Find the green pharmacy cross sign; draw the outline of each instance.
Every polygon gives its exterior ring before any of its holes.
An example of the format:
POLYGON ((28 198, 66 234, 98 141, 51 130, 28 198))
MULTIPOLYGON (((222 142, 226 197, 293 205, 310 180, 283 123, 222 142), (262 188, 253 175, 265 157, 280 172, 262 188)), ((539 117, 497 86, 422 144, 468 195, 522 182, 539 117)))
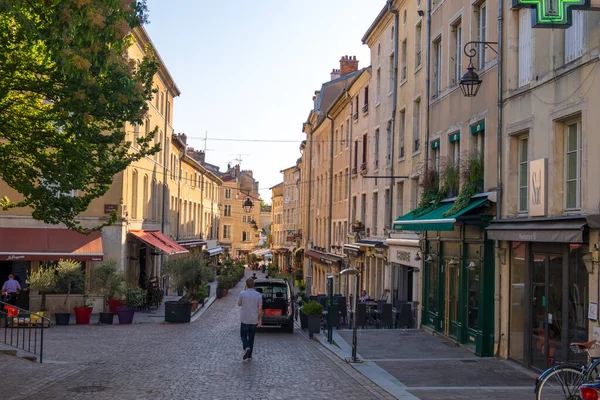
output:
POLYGON ((532 27, 537 28, 569 28, 572 24, 572 10, 577 9, 590 9, 590 0, 513 0, 513 8, 532 8, 536 11, 532 15, 532 27))

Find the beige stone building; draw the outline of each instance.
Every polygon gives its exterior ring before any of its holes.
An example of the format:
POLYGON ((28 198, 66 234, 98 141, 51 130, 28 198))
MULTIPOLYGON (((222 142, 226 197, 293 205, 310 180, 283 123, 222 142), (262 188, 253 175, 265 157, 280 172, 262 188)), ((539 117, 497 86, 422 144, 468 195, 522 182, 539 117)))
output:
POLYGON ((538 369, 545 369, 549 358, 565 360, 575 357, 569 350, 568 343, 591 340, 597 324, 587 311, 598 298, 598 229, 600 189, 594 176, 600 167, 596 151, 600 146, 594 128, 599 126, 600 87, 594 79, 599 74, 600 34, 600 13, 587 10, 573 11, 572 26, 567 29, 539 29, 531 26, 529 9, 507 10, 504 18, 503 99, 503 195, 501 220, 493 222, 488 229, 488 238, 500 241, 496 259, 497 287, 501 294, 497 315, 496 341, 501 355, 538 369), (540 305, 539 298, 549 299, 540 305))
POLYGON ((221 197, 219 242, 225 253, 235 258, 246 256, 256 249, 260 240, 260 235, 259 231, 261 210, 261 200, 258 190, 258 183, 254 178, 251 170, 241 170, 239 164, 233 167, 229 166, 227 171, 220 176, 223 183, 221 187, 221 197), (252 204, 252 208, 243 209, 244 203, 252 204))
POLYGON ((284 245, 285 241, 285 233, 283 227, 283 182, 270 188, 271 192, 271 237, 270 248, 273 255, 273 263, 281 269, 285 267, 285 249, 284 245))
MULTIPOLYGON (((136 28, 133 32, 134 42, 128 50, 129 58, 141 61, 147 48, 157 55, 160 67, 154 79, 157 91, 150 104, 145 122, 139 126, 125 125, 126 140, 135 142, 135 138, 146 134, 158 126, 155 141, 161 144, 161 150, 153 156, 143 158, 115 176, 110 188, 104 196, 92 202, 87 211, 81 214, 79 219, 84 227, 92 228, 104 222, 114 209, 120 217, 115 224, 86 236, 69 231, 62 226, 49 226, 39 221, 33 220, 29 209, 15 209, 0 212, 0 255, 4 261, 0 261, 0 274, 3 278, 12 272, 24 282, 31 271, 47 263, 54 263, 60 258, 74 259, 81 262, 82 268, 89 274, 92 268, 104 261, 114 261, 125 274, 129 283, 144 287, 152 277, 159 286, 165 287, 166 282, 160 282, 161 265, 166 256, 188 252, 169 237, 176 228, 168 217, 170 189, 167 185, 172 133, 174 99, 180 92, 144 28, 136 28)), ((39 295, 24 293, 21 298, 23 308, 39 308, 39 295)), ((55 312, 63 304, 59 294, 48 299, 48 307, 55 312)), ((0 191, 13 199, 18 199, 18 193, 0 182, 0 191)), ((70 296, 67 310, 82 302, 82 295, 70 296)), ((101 307, 101 299, 96 299, 95 307, 101 307)), ((137 151, 134 145, 130 151, 137 151)))

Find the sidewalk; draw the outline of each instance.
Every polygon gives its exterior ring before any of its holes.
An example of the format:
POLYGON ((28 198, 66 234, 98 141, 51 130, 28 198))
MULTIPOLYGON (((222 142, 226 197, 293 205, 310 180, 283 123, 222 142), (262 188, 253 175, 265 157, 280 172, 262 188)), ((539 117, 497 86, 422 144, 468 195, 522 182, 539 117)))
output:
MULTIPOLYGON (((492 358, 480 358, 464 347, 456 347, 442 338, 420 330, 368 330, 358 330, 357 353, 361 363, 350 365, 381 387, 399 399, 442 399, 480 399, 485 398, 502 400, 517 399, 535 399, 533 391, 536 374, 511 361, 492 358)), ((347 361, 351 359, 352 330, 334 330, 332 346, 326 341, 326 331, 315 336, 321 343, 339 357, 347 361)))

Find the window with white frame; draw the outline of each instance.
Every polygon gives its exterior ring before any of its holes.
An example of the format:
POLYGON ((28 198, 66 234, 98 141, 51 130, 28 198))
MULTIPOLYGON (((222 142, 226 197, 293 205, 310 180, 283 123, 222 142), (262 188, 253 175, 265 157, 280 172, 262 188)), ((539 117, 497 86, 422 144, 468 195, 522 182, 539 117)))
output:
POLYGON ((345 146, 347 150, 351 141, 350 132, 350 119, 348 118, 346 122, 346 137, 345 146))
POLYGON ((392 159, 391 161, 392 140, 392 124, 391 120, 388 120, 386 130, 386 167, 390 168, 392 159))
POLYGON ((378 192, 373 192, 373 198, 372 196, 373 201, 372 208, 372 215, 371 232, 372 236, 377 234, 378 212, 378 192))
POLYGON ((416 25, 415 46, 415 69, 417 69, 421 67, 422 59, 422 52, 421 48, 422 38, 422 23, 420 22, 416 25))
POLYGON ((581 208, 581 181, 582 173, 581 169, 582 159, 582 142, 581 121, 567 122, 565 129, 565 193, 566 209, 577 209, 581 208))
POLYGON ((380 154, 379 149, 380 142, 379 141, 379 129, 375 129, 374 140, 374 166, 376 170, 379 166, 379 158, 380 154))
POLYGON ((412 151, 414 153, 420 150, 420 146, 421 124, 421 99, 419 98, 414 101, 413 108, 413 146, 412 151))
POLYGON ((242 216, 242 222, 245 223, 247 222, 247 216, 243 215, 245 216, 242 216))
POLYGON ((565 63, 570 62, 582 56, 583 55, 584 45, 585 21, 586 11, 582 10, 572 10, 572 25, 565 30, 565 63))
POLYGON ((452 28, 452 35, 453 33, 452 44, 453 48, 451 51, 451 55, 453 71, 451 71, 452 81, 452 86, 457 85, 460 81, 463 72, 462 69, 462 26, 460 18, 457 22, 455 22, 452 28))
POLYGON ((224 208, 224 216, 231 216, 231 205, 225 205, 224 208))
POLYGON ((231 239, 231 225, 223 225, 223 239, 231 239))
POLYGON ((227 199, 231 199, 231 189, 225 189, 225 198, 227 199))
POLYGON ((519 36, 518 71, 518 83, 519 87, 529 84, 532 78, 532 56, 533 48, 532 44, 531 11, 529 8, 524 8, 519 10, 519 36))
POLYGON ((518 158, 519 162, 518 169, 518 213, 528 213, 529 195, 529 179, 528 140, 528 136, 524 135, 518 139, 518 158))
POLYGON ((441 37, 433 42, 434 56, 434 61, 435 63, 434 70, 433 85, 434 83, 433 91, 433 95, 439 95, 442 90, 442 52, 443 50, 441 37))
MULTIPOLYGON (((486 3, 484 2, 477 7, 477 33, 478 41, 483 42, 487 41, 487 10, 486 3)), ((484 68, 486 61, 486 54, 485 45, 482 43, 479 44, 478 55, 479 56, 478 63, 478 69, 481 70, 484 68)), ((525 9, 529 12, 531 10, 525 9)))
POLYGON ((392 93, 394 88, 394 53, 393 53, 389 56, 388 69, 388 93, 392 93))
POLYGON ((376 104, 379 104, 381 99, 381 68, 378 68, 376 72, 376 104))
POLYGON ((450 160, 457 171, 458 176, 460 176, 460 132, 457 132, 450 135, 450 139, 449 152, 450 160))
POLYGON ((395 215, 398 217, 403 215, 403 211, 404 189, 404 183, 402 182, 397 182, 396 185, 396 206, 395 215))
POLYGON ((400 79, 403 83, 407 78, 407 39, 404 39, 401 44, 400 75, 400 79))
POLYGON ((406 115, 406 111, 407 110, 403 109, 399 112, 398 125, 399 138, 398 142, 399 150, 398 157, 400 158, 404 158, 405 156, 405 133, 406 115))

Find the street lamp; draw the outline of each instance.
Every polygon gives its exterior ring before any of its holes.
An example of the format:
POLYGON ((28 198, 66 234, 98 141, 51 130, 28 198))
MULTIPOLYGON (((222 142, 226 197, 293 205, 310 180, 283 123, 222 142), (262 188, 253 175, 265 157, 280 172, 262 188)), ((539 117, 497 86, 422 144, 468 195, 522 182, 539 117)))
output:
POLYGON ((359 277, 360 271, 357 269, 352 267, 342 270, 339 274, 343 276, 347 275, 351 276, 355 276, 355 289, 353 309, 353 327, 352 350, 352 362, 356 363, 361 361, 357 357, 357 314, 359 291, 359 277))
POLYGON ((498 45, 498 42, 492 42, 472 41, 465 44, 463 51, 466 56, 469 57, 469 64, 466 71, 462 76, 459 83, 462 92, 465 97, 475 97, 477 94, 481 85, 482 81, 476 72, 472 62, 473 57, 477 56, 478 52, 476 47, 472 45, 482 45, 482 49, 488 48, 498 54, 497 50, 489 45, 498 45), (467 46, 471 46, 468 51, 467 50, 467 46))
POLYGON ((242 206, 242 207, 246 213, 250 213, 252 211, 253 207, 253 203, 249 197, 247 197, 244 202, 242 206))

